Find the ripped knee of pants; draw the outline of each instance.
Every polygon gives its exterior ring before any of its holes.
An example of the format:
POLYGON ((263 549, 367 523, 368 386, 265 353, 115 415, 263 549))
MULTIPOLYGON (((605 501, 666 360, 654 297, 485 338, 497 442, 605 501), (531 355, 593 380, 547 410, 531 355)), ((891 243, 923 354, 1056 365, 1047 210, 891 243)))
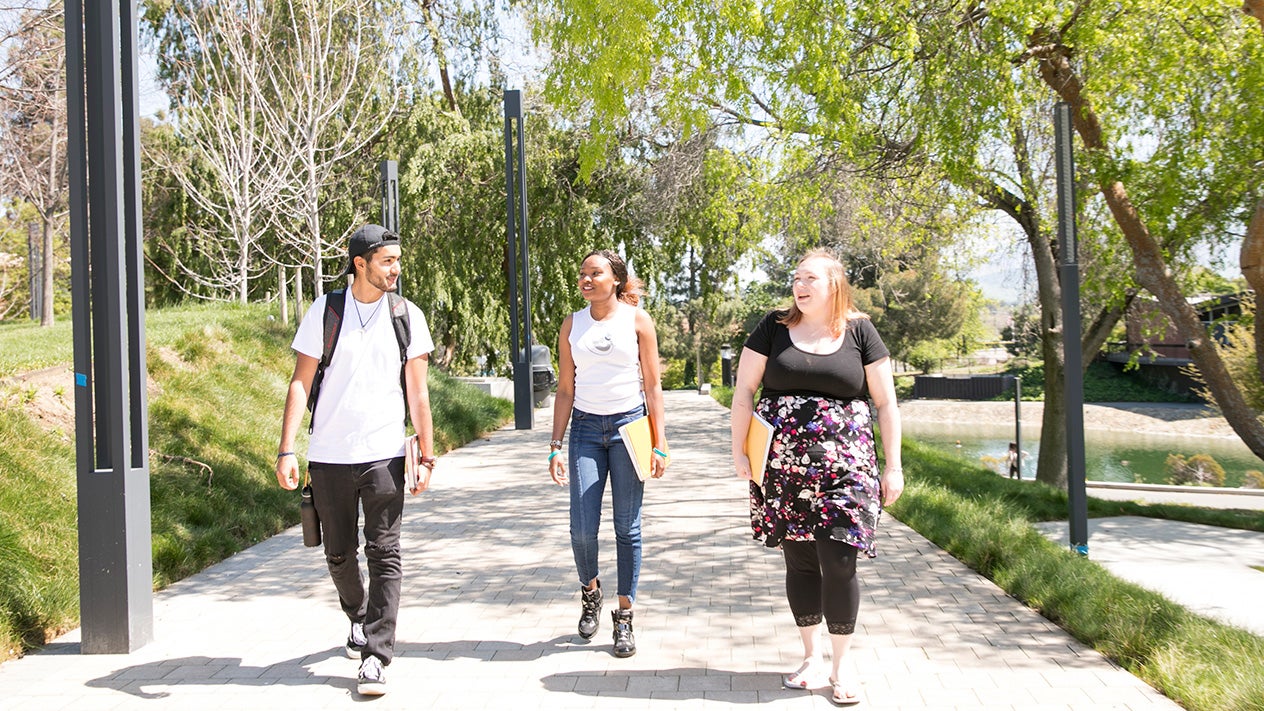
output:
POLYGON ((366 557, 374 559, 381 559, 394 557, 396 558, 400 556, 401 548, 398 543, 383 545, 372 543, 367 543, 364 548, 366 557))

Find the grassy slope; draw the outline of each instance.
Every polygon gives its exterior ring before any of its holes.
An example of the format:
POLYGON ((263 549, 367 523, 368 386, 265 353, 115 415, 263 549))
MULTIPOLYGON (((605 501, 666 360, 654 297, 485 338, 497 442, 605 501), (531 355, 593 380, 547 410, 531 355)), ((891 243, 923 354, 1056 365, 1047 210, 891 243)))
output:
MULTIPOLYGON (((147 319, 147 358, 151 376, 150 407, 151 491, 154 581, 159 588, 208 566, 297 522, 297 494, 277 488, 272 470, 284 392, 294 362, 289 345, 291 330, 270 319, 263 307, 203 306, 149 312, 147 319)), ((74 451, 66 432, 40 430, 23 413, 24 388, 0 388, 0 590, 0 659, 44 642, 47 636, 78 624, 78 580, 74 451)), ((439 451, 449 450, 504 422, 511 413, 511 406, 432 371, 431 384, 439 451)), ((69 323, 62 323, 47 331, 25 325, 0 327, 0 376, 68 363, 71 358, 69 323)))

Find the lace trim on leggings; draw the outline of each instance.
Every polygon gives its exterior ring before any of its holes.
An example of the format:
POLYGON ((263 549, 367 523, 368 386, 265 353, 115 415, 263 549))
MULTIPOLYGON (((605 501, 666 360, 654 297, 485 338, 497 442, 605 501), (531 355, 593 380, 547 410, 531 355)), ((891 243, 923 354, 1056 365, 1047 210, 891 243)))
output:
POLYGON ((855 622, 827 622, 827 629, 830 635, 850 635, 854 633, 855 629, 855 622))
POLYGON ((795 615, 795 622, 797 627, 809 627, 819 625, 822 620, 822 614, 816 613, 817 614, 801 615, 795 615))

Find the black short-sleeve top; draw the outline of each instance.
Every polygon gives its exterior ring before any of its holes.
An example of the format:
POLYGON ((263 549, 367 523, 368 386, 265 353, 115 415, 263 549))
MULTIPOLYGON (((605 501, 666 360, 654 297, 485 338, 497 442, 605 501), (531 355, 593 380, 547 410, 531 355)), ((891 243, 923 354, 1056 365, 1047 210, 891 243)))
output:
POLYGON ((795 346, 791 339, 787 326, 777 321, 787 312, 773 311, 764 317, 747 339, 745 347, 768 357, 763 377, 761 397, 777 397, 783 395, 818 395, 841 399, 868 397, 864 367, 890 355, 869 318, 854 318, 847 321, 843 343, 835 352, 827 354, 810 353, 795 346))

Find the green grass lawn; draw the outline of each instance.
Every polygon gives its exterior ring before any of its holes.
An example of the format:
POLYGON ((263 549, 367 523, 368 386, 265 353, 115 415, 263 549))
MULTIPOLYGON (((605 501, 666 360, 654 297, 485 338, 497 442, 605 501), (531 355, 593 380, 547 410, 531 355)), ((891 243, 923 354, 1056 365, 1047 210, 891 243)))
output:
MULTIPOLYGON (((298 522, 298 494, 277 487, 273 469, 285 391, 295 360, 289 348, 293 327, 284 327, 262 306, 199 305, 148 312, 146 355, 151 376, 149 432, 154 585, 159 589, 268 537, 298 522)), ((38 427, 24 414, 25 389, 9 385, 0 389, 0 469, 4 486, 0 486, 0 659, 19 654, 78 624, 78 572, 76 478, 71 432, 38 427)), ((512 404, 487 396, 432 369, 430 381, 438 451, 447 451, 501 425, 512 415, 512 404)), ((45 330, 25 325, 0 327, 0 374, 10 375, 71 362, 69 323, 45 330)))

